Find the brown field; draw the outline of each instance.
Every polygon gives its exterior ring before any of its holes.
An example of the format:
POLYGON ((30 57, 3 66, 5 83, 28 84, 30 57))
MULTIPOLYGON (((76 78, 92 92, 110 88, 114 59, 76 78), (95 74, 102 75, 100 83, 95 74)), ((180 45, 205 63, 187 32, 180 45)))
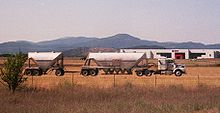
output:
MULTIPOLYGON (((214 66, 220 63, 220 59, 203 59, 199 60, 194 60, 196 61, 188 60, 176 60, 177 63, 186 64, 187 68, 187 73, 180 77, 177 77, 173 75, 157 75, 138 77, 135 74, 131 75, 109 75, 99 74, 98 76, 94 77, 84 77, 79 74, 79 72, 77 73, 66 73, 64 76, 60 77, 55 76, 54 72, 49 72, 48 75, 36 76, 32 77, 28 76, 28 81, 24 84, 29 85, 36 87, 40 87, 49 88, 55 87, 60 84, 84 85, 90 87, 109 87, 117 85, 122 85, 128 83, 139 86, 157 87, 161 86, 180 85, 190 88, 194 88, 199 85, 207 85, 213 87, 219 87, 220 85, 220 67, 214 66)), ((79 58, 74 58, 68 57, 70 58, 65 58, 64 62, 66 71, 80 71, 81 67, 82 66, 84 61, 83 60, 79 60, 79 58)), ((2 61, 3 63, 3 58, 0 58, 0 65, 2 61)), ((148 62, 156 62, 156 60, 151 60, 148 62)))
MULTIPOLYGON (((14 94, 10 93, 7 89, 0 84, 0 96, 1 100, 0 113, 220 113, 220 67, 215 67, 213 66, 219 63, 210 63, 211 61, 205 65, 207 61, 198 66, 198 62, 189 64, 190 62, 188 61, 187 73, 180 77, 176 77, 173 75, 157 75, 138 77, 135 74, 131 75, 108 75, 100 74, 95 77, 84 77, 76 73, 67 73, 63 76, 59 77, 55 76, 53 71, 47 75, 39 76, 28 76, 28 79, 25 83, 22 88, 17 90, 14 94)), ((65 71, 79 71, 83 61, 74 59, 65 59, 65 71)), ((182 60, 177 62, 183 62, 182 60)))
POLYGON ((74 86, 74 87, 67 84, 65 85, 60 85, 55 88, 50 90, 42 88, 25 88, 18 90, 13 94, 9 93, 7 90, 0 87, 0 95, 1 101, 0 112, 3 113, 220 113, 220 88, 214 87, 212 88, 204 86, 200 86, 195 89, 186 89, 181 86, 174 86, 153 88, 137 86, 132 86, 134 85, 128 83, 122 86, 118 86, 109 88, 102 88, 86 87, 78 85, 74 86))
MULTIPOLYGON (((36 87, 38 87, 51 88, 60 84, 82 85, 84 85, 90 87, 101 87, 99 88, 107 87, 111 87, 115 85, 123 85, 129 83, 133 85, 141 86, 156 87, 164 86, 177 85, 181 85, 185 87, 191 88, 195 88, 199 85, 207 85, 211 87, 220 87, 220 67, 189 67, 191 68, 187 68, 187 73, 180 77, 177 77, 173 75, 157 75, 138 77, 135 74, 131 75, 108 75, 100 74, 97 76, 93 77, 89 76, 90 77, 85 77, 81 75, 78 74, 80 73, 67 73, 63 76, 59 77, 55 76, 53 72, 48 75, 44 75, 39 77, 38 76, 30 77, 26 83, 28 85, 32 85, 36 87)), ((77 69, 72 67, 70 68, 66 68, 72 70, 77 70, 77 69)))

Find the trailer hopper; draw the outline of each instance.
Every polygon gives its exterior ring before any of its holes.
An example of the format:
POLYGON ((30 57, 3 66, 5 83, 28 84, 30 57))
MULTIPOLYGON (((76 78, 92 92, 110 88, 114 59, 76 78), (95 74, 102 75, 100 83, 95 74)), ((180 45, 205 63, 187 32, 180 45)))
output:
POLYGON ((49 69, 56 70, 55 74, 61 76, 59 75, 64 75, 63 64, 63 56, 62 52, 29 52, 28 55, 28 67, 25 68, 25 74, 30 75, 40 75, 45 74, 47 73, 49 69), (31 62, 32 60, 32 64, 31 62))
POLYGON ((143 63, 146 67, 147 58, 145 53, 89 53, 81 70, 81 74, 84 75, 97 75, 99 71, 100 70, 102 70, 106 73, 104 74, 121 73, 127 72, 128 74, 132 74, 132 69, 140 66, 140 62, 145 62, 143 63))

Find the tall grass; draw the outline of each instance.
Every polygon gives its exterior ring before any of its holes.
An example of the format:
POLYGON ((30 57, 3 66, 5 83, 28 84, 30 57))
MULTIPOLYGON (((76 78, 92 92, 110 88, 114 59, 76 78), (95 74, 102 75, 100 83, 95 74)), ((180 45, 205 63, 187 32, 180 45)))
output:
POLYGON ((181 86, 175 86, 152 88, 146 87, 134 86, 130 83, 128 83, 123 86, 118 86, 110 88, 106 88, 88 87, 76 85, 72 86, 71 84, 66 83, 60 85, 53 89, 33 88, 27 87, 18 91, 14 94, 12 94, 5 89, 1 87, 0 90, 0 112, 3 113, 68 113, 188 113, 197 112, 201 113, 212 112, 220 112, 220 88, 211 88, 204 86, 200 86, 196 89, 186 89, 181 86))

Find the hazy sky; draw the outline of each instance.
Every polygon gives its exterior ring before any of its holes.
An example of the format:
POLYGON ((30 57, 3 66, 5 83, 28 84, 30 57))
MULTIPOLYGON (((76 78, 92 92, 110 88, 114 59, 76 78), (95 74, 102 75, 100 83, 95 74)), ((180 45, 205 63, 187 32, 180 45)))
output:
POLYGON ((3 42, 15 40, 21 40, 38 41, 56 39, 61 37, 70 36, 106 37, 120 33, 127 33, 131 35, 139 37, 143 39, 159 41, 175 41, 179 42, 186 41, 192 41, 208 43, 220 43, 220 0, 0 0, 0 42, 3 42))

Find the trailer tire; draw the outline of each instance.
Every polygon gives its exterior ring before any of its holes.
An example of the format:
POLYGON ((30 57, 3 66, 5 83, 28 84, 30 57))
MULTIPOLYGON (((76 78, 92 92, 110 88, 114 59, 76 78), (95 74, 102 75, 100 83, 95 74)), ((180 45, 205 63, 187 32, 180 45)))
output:
POLYGON ((55 71, 55 75, 58 76, 63 76, 64 74, 64 70, 62 69, 58 69, 55 71))
POLYGON ((81 74, 84 76, 88 76, 89 74, 89 70, 85 69, 81 71, 81 74))
POLYGON ((91 69, 90 71, 89 69, 89 74, 92 76, 96 76, 98 74, 98 70, 96 69, 91 69))
POLYGON ((115 69, 114 68, 110 68, 109 70, 110 74, 114 74, 115 69))
POLYGON ((35 76, 40 76, 41 75, 40 70, 36 69, 35 68, 32 72, 32 75, 35 76))
POLYGON ((120 68, 115 68, 116 75, 117 74, 119 74, 121 70, 120 68))
POLYGON ((136 70, 136 75, 140 77, 143 76, 143 71, 141 70, 136 70))
POLYGON ((121 74, 125 74, 126 69, 125 71, 125 69, 121 69, 121 74))
POLYGON ((180 70, 176 70, 174 74, 176 75, 174 76, 178 76, 178 77, 182 75, 182 71, 180 70))
POLYGON ((108 68, 104 68, 103 70, 106 75, 109 73, 109 69, 108 68))
POLYGON ((28 70, 25 70, 25 75, 31 76, 32 75, 32 71, 30 69, 26 69, 28 70))

